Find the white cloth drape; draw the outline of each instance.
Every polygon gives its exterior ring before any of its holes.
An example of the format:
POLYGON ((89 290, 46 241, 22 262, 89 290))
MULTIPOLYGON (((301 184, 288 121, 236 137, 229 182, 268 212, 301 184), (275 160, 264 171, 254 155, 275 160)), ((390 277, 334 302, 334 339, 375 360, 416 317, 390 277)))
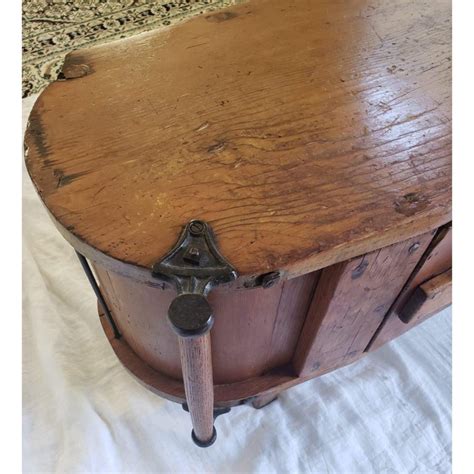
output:
MULTIPOLYGON (((104 335, 97 316, 96 301, 73 251, 51 223, 25 171, 23 207, 23 467, 25 472, 89 473, 100 472, 145 472, 352 473, 448 473, 451 469, 451 322, 449 309, 355 364, 293 388, 281 395, 278 401, 261 410, 245 406, 236 408, 216 421, 218 440, 210 449, 199 449, 190 440, 190 419, 180 406, 153 395, 136 382, 120 365, 104 335)), ((34 101, 33 97, 24 100, 24 123, 34 101)))

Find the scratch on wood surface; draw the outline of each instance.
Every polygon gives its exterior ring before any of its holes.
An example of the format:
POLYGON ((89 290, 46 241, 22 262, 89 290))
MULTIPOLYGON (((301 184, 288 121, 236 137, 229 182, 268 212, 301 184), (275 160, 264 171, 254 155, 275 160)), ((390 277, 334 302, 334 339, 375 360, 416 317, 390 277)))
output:
POLYGON ((194 130, 196 131, 202 131, 209 127, 209 122, 205 121, 207 122, 202 123, 199 127, 194 130))
POLYGON ((220 141, 210 146, 207 150, 208 153, 216 153, 220 152, 224 150, 226 146, 226 142, 224 141, 220 141))
POLYGON ((235 18, 239 15, 237 13, 230 11, 224 11, 226 12, 221 12, 211 15, 209 15, 205 17, 207 21, 218 23, 230 20, 235 18))
POLYGON ((196 44, 186 47, 186 49, 190 49, 204 45, 209 44, 208 42, 202 42, 204 43, 200 43, 196 44))

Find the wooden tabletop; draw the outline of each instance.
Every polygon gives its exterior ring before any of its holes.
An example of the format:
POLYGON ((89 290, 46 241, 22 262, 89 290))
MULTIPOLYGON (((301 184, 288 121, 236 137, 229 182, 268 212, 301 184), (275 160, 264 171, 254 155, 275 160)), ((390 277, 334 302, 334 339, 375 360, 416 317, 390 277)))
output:
POLYGON ((31 114, 25 140, 27 168, 40 195, 63 235, 89 258, 119 269, 137 267, 142 274, 172 248, 184 224, 195 218, 207 220, 214 230, 222 253, 244 277, 278 269, 291 277, 430 230, 451 220, 451 2, 443 0, 320 0, 255 0, 196 18, 164 31, 150 33, 69 54, 63 69, 63 80, 51 83, 38 99, 31 114))

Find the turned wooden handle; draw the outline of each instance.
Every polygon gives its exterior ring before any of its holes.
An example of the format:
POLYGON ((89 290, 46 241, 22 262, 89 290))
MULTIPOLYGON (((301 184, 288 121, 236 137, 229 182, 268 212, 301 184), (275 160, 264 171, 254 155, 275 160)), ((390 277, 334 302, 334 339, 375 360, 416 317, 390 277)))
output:
POLYGON ((215 437, 214 418, 213 419, 214 399, 211 348, 211 344, 210 333, 195 338, 189 337, 187 338, 179 337, 180 354, 186 398, 193 426, 193 440, 198 444, 209 445, 215 437))
POLYGON ((192 436, 194 441, 198 446, 205 447, 210 445, 216 440, 216 432, 214 426, 214 396, 210 330, 213 324, 212 309, 204 296, 199 294, 183 294, 176 297, 171 304, 168 313, 169 320, 178 336, 183 379, 188 409, 191 417, 193 428, 192 436))

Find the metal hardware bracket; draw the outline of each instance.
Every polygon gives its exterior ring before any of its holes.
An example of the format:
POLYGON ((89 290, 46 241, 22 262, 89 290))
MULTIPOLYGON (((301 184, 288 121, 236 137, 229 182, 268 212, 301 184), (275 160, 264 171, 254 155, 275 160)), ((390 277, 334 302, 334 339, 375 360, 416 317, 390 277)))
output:
POLYGON ((169 319, 177 333, 183 337, 195 337, 206 333, 212 327, 213 321, 212 309, 207 301, 206 296, 213 287, 235 280, 238 274, 219 252, 210 226, 202 220, 192 220, 187 224, 174 248, 160 261, 153 266, 152 275, 175 285, 178 295, 171 304, 168 313, 169 319))

